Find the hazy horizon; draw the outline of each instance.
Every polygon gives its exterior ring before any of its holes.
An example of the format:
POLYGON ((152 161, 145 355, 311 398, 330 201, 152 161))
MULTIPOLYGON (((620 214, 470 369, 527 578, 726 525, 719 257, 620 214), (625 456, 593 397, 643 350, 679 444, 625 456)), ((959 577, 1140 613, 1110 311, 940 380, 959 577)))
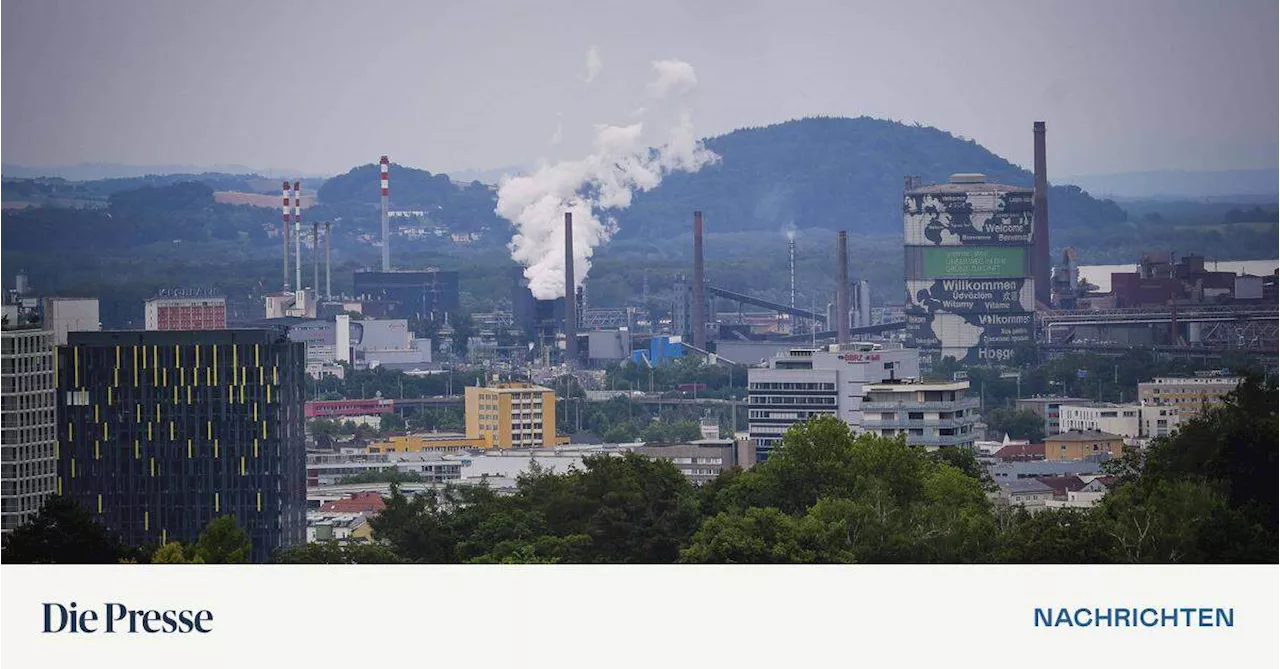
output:
POLYGON ((391 2, 357 7, 286 0, 268 5, 127 0, 115 3, 14 0, 3 4, 4 163, 40 166, 92 163, 205 165, 232 164, 334 175, 388 153, 393 161, 438 172, 483 170, 579 157, 590 152, 596 125, 645 122, 645 141, 656 123, 645 88, 653 60, 680 59, 697 69, 697 88, 686 103, 698 137, 809 116, 868 116, 928 125, 971 139, 1021 166, 1030 166, 1032 120, 1047 121, 1051 174, 1109 174, 1138 171, 1259 169, 1277 166, 1277 6, 1260 0, 1039 3, 979 0, 959 5, 926 2, 880 3, 656 2, 641 8, 603 2, 588 9, 555 2, 537 8, 491 1, 462 6, 391 2))

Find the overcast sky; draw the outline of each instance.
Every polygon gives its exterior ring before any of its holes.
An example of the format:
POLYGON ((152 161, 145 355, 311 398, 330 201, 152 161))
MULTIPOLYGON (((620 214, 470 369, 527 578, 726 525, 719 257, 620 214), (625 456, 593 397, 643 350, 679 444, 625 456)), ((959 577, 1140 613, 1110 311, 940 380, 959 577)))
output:
POLYGON ((1162 169, 1268 168, 1277 165, 1277 4, 1275 0, 819 1, 411 2, 112 0, 3 0, 3 162, 50 166, 83 162, 233 164, 335 173, 389 154, 395 162, 439 171, 506 166, 581 155, 588 149, 596 123, 626 124, 644 100, 655 59, 682 59, 695 67, 699 86, 688 101, 699 136, 810 115, 866 115, 932 125, 975 140, 1016 163, 1030 166, 1032 120, 1047 121, 1051 175, 1162 169), (588 50, 595 45, 599 70, 589 78, 588 50))

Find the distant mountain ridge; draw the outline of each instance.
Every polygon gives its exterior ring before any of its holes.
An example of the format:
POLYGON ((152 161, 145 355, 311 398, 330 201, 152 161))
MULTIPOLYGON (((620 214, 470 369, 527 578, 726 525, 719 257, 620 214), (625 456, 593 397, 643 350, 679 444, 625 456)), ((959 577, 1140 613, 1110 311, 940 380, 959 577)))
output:
POLYGON ((199 166, 170 164, 136 165, 113 163, 81 163, 73 165, 51 166, 31 166, 15 164, 0 164, 0 176, 7 178, 61 178, 70 181, 86 181, 172 175, 196 175, 209 173, 242 175, 255 174, 288 175, 289 179, 327 177, 331 175, 307 173, 285 168, 255 168, 236 164, 199 166))
POLYGON ((1133 199, 1186 199, 1195 200, 1242 196, 1280 196, 1280 168, 1204 171, 1164 170, 1069 176, 1070 181, 1093 193, 1110 197, 1133 199))

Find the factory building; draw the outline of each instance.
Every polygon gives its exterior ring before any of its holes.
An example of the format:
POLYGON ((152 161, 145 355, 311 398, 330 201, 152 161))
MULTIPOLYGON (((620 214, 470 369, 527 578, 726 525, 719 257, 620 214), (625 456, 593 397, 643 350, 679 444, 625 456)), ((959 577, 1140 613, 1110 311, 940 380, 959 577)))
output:
POLYGON ((948 356, 969 364, 993 364, 1013 359, 1017 347, 1034 342, 1036 295, 1033 274, 1033 191, 1026 188, 990 183, 980 174, 954 174, 946 184, 924 185, 909 177, 904 198, 904 228, 907 311, 906 344, 920 351, 922 365, 927 367, 948 356))
POLYGON ((210 521, 231 514, 251 538, 253 562, 265 562, 273 551, 305 540, 305 444, 303 428, 303 384, 305 344, 289 341, 278 329, 174 332, 123 331, 70 334, 68 345, 57 349, 58 492, 71 498, 130 546, 173 541, 194 542, 210 521))
POLYGON ((38 324, 14 321, 5 322, 0 332, 0 427, 0 450, 3 454, 0 467, 0 531, 7 534, 35 516, 46 497, 55 491, 56 481, 55 381, 54 374, 54 333, 38 324))
POLYGON ((854 343, 820 348, 793 348, 775 357, 764 367, 751 368, 748 373, 749 436, 755 448, 757 461, 764 461, 773 449, 780 446, 783 434, 793 425, 820 415, 835 415, 857 430, 863 423, 862 403, 865 385, 920 377, 919 355, 915 350, 862 343, 854 343))
POLYGON ((354 277, 354 292, 357 297, 383 303, 387 306, 386 315, 402 318, 443 319, 447 313, 457 311, 459 307, 459 272, 431 269, 418 271, 404 270, 355 272, 354 277))

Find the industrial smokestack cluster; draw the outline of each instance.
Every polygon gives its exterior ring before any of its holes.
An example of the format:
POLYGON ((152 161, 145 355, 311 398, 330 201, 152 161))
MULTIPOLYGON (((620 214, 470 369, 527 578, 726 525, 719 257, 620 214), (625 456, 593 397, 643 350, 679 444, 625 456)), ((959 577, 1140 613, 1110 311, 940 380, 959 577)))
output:
POLYGON ((566 361, 568 365, 574 366, 578 359, 577 322, 577 295, 575 289, 572 212, 565 212, 564 216, 565 274, 565 319, 564 330, 566 338, 566 361))
POLYGON ((386 272, 391 270, 389 223, 388 217, 389 197, 389 156, 383 155, 380 160, 381 173, 380 178, 380 208, 382 243, 382 271, 386 272))
POLYGON ((283 291, 288 292, 291 290, 289 265, 290 263, 290 255, 289 246, 290 234, 289 230, 290 226, 289 203, 290 205, 290 189, 288 181, 284 181, 282 187, 282 196, 283 200, 282 209, 282 238, 283 250, 282 254, 283 264, 283 291))
POLYGON ((302 291, 301 248, 300 240, 301 238, 301 227, 300 186, 300 181, 295 181, 293 185, 293 225, 295 265, 295 285, 297 290, 302 291))
POLYGON ((1045 122, 1037 121, 1033 123, 1034 145, 1034 222, 1033 235, 1034 239, 1032 264, 1036 303, 1047 305, 1051 304, 1049 225, 1048 221, 1047 200, 1048 189, 1045 141, 1045 122))
POLYGON ((848 231, 839 231, 837 239, 837 290, 836 297, 837 343, 844 344, 850 342, 849 314, 850 310, 848 262, 848 231))
POLYGON ((693 286, 692 291, 692 326, 693 346, 700 350, 706 350, 706 325, 707 321, 703 248, 703 219, 701 211, 695 211, 693 224, 694 258, 693 286))

